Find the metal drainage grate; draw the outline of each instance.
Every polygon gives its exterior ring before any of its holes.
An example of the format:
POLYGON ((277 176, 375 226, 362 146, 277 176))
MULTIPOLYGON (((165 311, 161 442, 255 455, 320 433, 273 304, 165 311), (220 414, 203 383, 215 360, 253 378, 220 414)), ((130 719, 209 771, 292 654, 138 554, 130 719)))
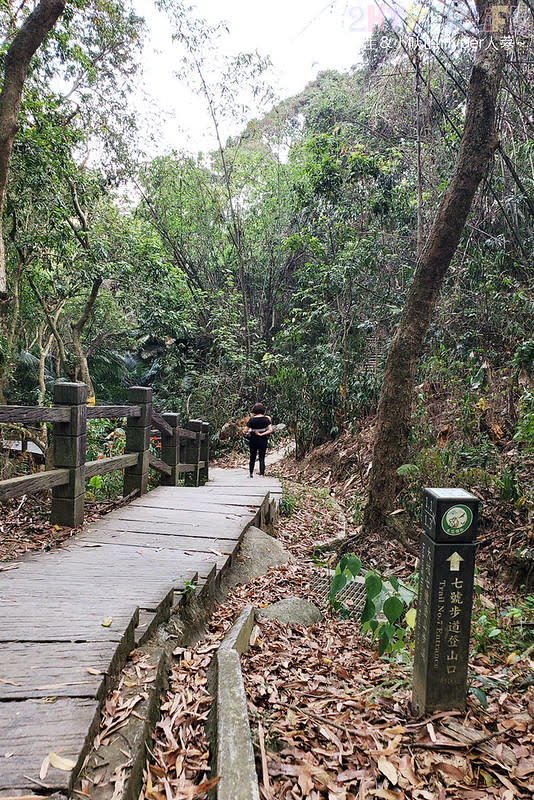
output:
MULTIPOLYGON (((337 599, 344 603, 350 610, 352 616, 360 616, 366 602, 365 579, 359 575, 350 579, 346 586, 337 594, 337 599)), ((328 607, 330 583, 334 574, 333 570, 323 569, 325 570, 314 570, 311 577, 310 586, 311 591, 315 593, 322 607, 328 607)))

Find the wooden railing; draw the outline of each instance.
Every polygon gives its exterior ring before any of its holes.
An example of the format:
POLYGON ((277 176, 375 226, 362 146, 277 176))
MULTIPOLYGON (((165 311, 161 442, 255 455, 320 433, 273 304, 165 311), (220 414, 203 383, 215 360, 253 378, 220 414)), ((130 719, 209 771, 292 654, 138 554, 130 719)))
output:
POLYGON ((161 482, 165 485, 178 485, 182 474, 186 485, 199 485, 208 481, 209 443, 209 424, 198 420, 190 420, 185 428, 180 427, 180 415, 173 413, 157 414, 152 407, 152 388, 132 386, 128 391, 128 406, 87 406, 88 388, 84 383, 57 382, 54 387, 54 407, 29 407, 0 405, 0 423, 27 423, 52 422, 53 469, 47 471, 0 481, 0 502, 25 494, 45 489, 52 489, 51 521, 56 524, 74 527, 82 525, 84 516, 85 481, 94 476, 106 474, 117 469, 124 470, 123 496, 143 494, 147 491, 150 466, 161 473, 161 482), (86 462, 87 419, 127 417, 125 454, 86 462), (150 439, 153 428, 161 433, 161 459, 149 453, 150 439))

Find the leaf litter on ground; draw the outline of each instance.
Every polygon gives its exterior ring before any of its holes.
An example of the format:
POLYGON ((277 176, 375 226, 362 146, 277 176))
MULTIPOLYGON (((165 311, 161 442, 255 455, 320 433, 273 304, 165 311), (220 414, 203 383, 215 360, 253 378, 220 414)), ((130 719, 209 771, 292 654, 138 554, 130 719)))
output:
MULTIPOLYGON (((479 653, 470 664, 472 674, 502 687, 488 691, 487 709, 470 697, 466 711, 441 712, 416 720, 410 710, 411 657, 397 661, 379 658, 373 645, 360 637, 356 620, 340 620, 326 613, 323 621, 307 628, 266 619, 258 623, 250 649, 241 657, 262 798, 269 800, 305 798, 312 800, 357 800, 374 797, 389 800, 474 800, 530 798, 534 795, 534 715, 533 664, 527 657, 507 666, 479 653)), ((195 647, 179 649, 163 705, 145 775, 145 796, 157 800, 203 797, 219 778, 209 770, 209 747, 204 730, 211 702, 207 687, 207 672, 212 654, 245 605, 260 608, 292 595, 310 599, 310 581, 315 565, 311 557, 314 545, 340 535, 339 505, 324 492, 289 483, 296 504, 291 516, 281 518, 277 536, 294 557, 289 565, 269 569, 267 574, 232 591, 210 620, 207 636, 195 647)), ((413 571, 413 563, 403 565, 406 573, 413 571)), ((376 542, 371 543, 371 553, 376 560, 376 542)))

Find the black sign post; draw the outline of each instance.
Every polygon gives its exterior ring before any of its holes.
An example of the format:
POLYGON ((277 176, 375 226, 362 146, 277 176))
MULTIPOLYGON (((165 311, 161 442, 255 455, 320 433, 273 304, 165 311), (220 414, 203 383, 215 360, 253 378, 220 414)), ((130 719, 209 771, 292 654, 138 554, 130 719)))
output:
POLYGON ((435 710, 465 709, 467 686, 467 675, 473 592, 475 557, 479 502, 477 498, 464 490, 455 488, 425 488, 422 517, 423 532, 421 541, 419 587, 415 637, 415 653, 412 700, 413 711, 418 716, 435 710))

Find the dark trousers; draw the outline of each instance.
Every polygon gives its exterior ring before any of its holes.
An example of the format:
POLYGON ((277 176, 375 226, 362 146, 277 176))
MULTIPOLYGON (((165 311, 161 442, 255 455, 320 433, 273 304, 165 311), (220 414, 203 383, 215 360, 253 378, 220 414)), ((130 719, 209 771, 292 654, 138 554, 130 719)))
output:
POLYGON ((249 467, 250 474, 254 473, 253 472, 257 454, 259 458, 259 467, 260 475, 265 474, 265 457, 268 441, 268 436, 258 436, 252 432, 249 441, 250 454, 249 467))

